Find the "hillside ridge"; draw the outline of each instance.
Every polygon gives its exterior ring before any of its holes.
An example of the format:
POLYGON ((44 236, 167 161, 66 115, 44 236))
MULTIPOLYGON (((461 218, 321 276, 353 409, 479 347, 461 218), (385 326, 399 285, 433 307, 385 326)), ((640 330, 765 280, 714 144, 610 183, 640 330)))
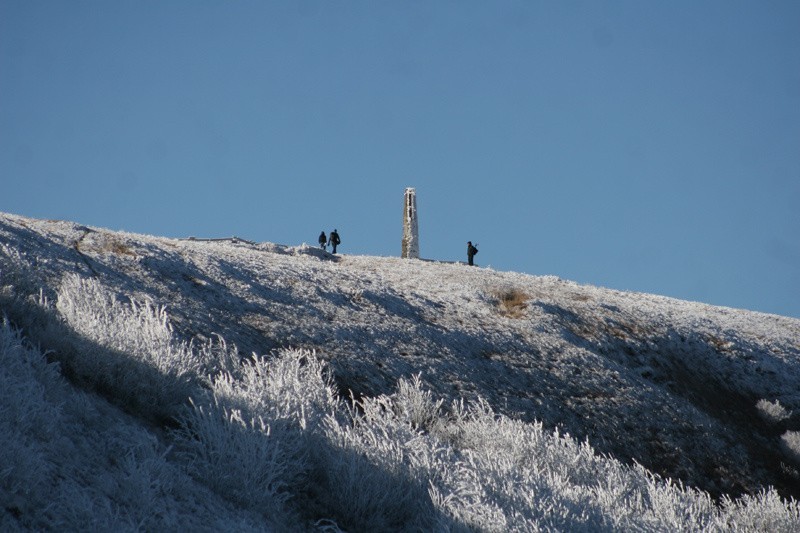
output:
POLYGON ((27 297, 57 298, 59 288, 69 274, 95 280, 122 298, 165 307, 173 330, 183 339, 203 341, 221 337, 245 358, 287 347, 312 350, 329 365, 341 396, 360 398, 392 393, 400 380, 418 376, 436 396, 454 400, 483 398, 498 412, 526 422, 538 421, 590 443, 598 451, 717 495, 753 494, 772 485, 784 496, 800 497, 797 450, 787 446, 785 436, 800 431, 800 319, 583 285, 550 276, 537 276, 445 263, 385 257, 333 255, 314 247, 231 240, 173 239, 111 231, 68 222, 39 220, 0 213, 0 284, 3 288, 3 311, 25 331, 35 331, 31 318, 14 312, 8 301, 27 297))

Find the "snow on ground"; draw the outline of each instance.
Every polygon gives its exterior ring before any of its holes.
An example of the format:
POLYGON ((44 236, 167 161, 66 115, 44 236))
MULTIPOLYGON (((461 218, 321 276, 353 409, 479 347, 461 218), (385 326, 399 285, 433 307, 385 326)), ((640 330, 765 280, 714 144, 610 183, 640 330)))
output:
POLYGON ((332 255, 317 248, 231 240, 215 241, 168 239, 1 214, 0 221, 0 284, 53 299, 67 273, 93 278, 124 298, 164 305, 176 332, 185 339, 209 339, 219 335, 244 355, 267 354, 280 347, 311 348, 332 367, 341 394, 367 397, 394 392, 399 379, 418 375, 435 396, 448 399, 483 397, 498 412, 523 421, 541 420, 546 427, 557 427, 628 464, 634 460, 652 471, 716 494, 754 493, 770 484, 786 495, 800 496, 798 466, 785 437, 800 429, 800 320, 655 296, 581 285, 551 276, 535 276, 448 263, 384 257, 332 255))

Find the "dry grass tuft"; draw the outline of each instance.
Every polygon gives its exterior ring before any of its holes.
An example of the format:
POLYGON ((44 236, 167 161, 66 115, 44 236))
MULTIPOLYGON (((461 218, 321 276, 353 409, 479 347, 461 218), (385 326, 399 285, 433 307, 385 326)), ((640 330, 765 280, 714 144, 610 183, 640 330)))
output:
POLYGON ((133 249, 129 246, 124 243, 114 239, 104 242, 101 249, 105 252, 109 252, 118 255, 126 255, 136 257, 137 255, 133 249))
POLYGON ((495 294, 497 301, 497 305, 502 315, 511 318, 521 318, 525 315, 525 311, 528 307, 527 302, 530 298, 526 293, 517 289, 512 288, 499 291, 495 294))

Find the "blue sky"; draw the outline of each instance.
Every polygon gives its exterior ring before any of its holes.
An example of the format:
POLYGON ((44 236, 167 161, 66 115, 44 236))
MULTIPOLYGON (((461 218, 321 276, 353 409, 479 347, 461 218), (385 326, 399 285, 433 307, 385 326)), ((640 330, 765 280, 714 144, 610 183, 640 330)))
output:
POLYGON ((465 260, 465 241, 479 242, 478 264, 496 269, 554 275, 584 283, 800 317, 800 1, 335 2, 331 1, 0 1, 0 211, 169 237, 230 235, 285 244, 314 243, 319 232, 339 228, 343 254, 400 255, 403 189, 417 187, 421 255, 434 259, 465 260))

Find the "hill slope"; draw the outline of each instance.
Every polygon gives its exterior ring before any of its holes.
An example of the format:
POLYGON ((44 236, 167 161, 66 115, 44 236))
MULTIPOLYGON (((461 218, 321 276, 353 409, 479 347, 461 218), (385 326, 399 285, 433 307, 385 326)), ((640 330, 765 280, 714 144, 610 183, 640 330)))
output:
MULTIPOLYGON (((333 373, 335 387, 342 397, 371 398, 394 393, 400 380, 419 375, 424 388, 443 401, 484 399, 495 412, 523 422, 541 421, 546 428, 556 428, 625 463, 637 462, 653 472, 716 495, 752 494, 774 485, 783 496, 800 496, 798 469, 800 408, 800 320, 575 284, 564 280, 424 261, 328 254, 318 249, 232 240, 214 241, 178 240, 108 231, 67 222, 35 220, 0 214, 0 277, 2 311, 35 343, 53 351, 72 382, 114 399, 116 392, 71 368, 69 360, 30 300, 57 302, 67 284, 88 278, 120 299, 163 305, 176 337, 201 343, 220 336, 244 358, 289 347, 313 350, 333 373)), ((136 417, 144 411, 129 397, 121 406, 136 417)), ((149 424, 172 424, 166 419, 150 410, 149 424)))

